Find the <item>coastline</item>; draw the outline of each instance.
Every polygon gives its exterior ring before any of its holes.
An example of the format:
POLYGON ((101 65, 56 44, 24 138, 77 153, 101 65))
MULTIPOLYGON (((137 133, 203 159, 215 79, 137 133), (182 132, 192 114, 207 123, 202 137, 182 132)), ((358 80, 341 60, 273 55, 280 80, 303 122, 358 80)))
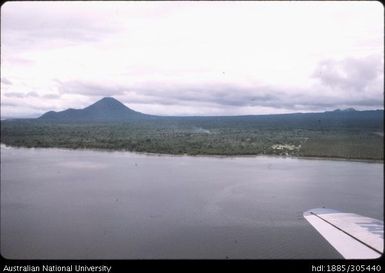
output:
POLYGON ((57 147, 36 147, 16 146, 8 145, 4 143, 0 142, 1 148, 7 148, 40 149, 57 149, 69 151, 85 151, 108 152, 121 152, 132 153, 140 155, 150 156, 189 157, 195 157, 218 158, 247 158, 264 157, 268 157, 286 159, 318 160, 339 161, 357 162, 366 163, 376 163, 383 164, 385 160, 375 159, 370 159, 348 158, 337 157, 323 156, 304 156, 286 155, 264 154, 233 154, 229 155, 203 154, 183 154, 161 153, 143 152, 137 151, 133 151, 122 149, 116 149, 94 148, 79 148, 57 147))

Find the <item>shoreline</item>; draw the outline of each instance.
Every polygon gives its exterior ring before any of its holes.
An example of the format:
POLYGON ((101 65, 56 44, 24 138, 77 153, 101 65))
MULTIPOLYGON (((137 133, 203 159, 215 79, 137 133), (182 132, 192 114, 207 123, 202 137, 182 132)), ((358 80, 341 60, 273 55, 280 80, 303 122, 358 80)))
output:
POLYGON ((366 159, 346 158, 338 157, 316 156, 300 156, 286 155, 264 154, 242 154, 226 155, 204 154, 183 154, 161 153, 143 152, 126 150, 124 149, 116 149, 94 148, 78 148, 56 147, 36 147, 14 146, 1 143, 0 142, 1 148, 12 148, 19 149, 17 148, 30 149, 57 149, 69 151, 85 151, 108 152, 121 152, 132 153, 140 155, 155 156, 161 156, 184 157, 196 157, 219 158, 247 158, 264 157, 268 157, 286 159, 293 159, 316 160, 343 161, 353 162, 372 163, 384 163, 384 160, 378 159, 366 159))

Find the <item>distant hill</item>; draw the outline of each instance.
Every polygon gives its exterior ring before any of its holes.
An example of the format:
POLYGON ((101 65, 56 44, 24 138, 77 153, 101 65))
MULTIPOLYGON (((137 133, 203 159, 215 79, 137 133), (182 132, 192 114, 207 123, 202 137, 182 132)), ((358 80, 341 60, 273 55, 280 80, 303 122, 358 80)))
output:
POLYGON ((47 121, 54 121, 77 122, 81 121, 88 122, 100 122, 123 121, 149 117, 151 116, 133 110, 129 108, 117 100, 111 97, 104 97, 104 98, 89 106, 83 109, 72 109, 72 108, 62 111, 58 112, 50 111, 44 114, 37 119, 47 121))
POLYGON ((338 109, 331 111, 325 111, 328 112, 353 112, 357 111, 356 109, 352 108, 347 108, 345 109, 338 109))
POLYGON ((319 129, 326 128, 383 128, 384 110, 378 110, 358 111, 352 108, 340 109, 318 113, 302 113, 280 114, 256 115, 230 116, 158 116, 145 114, 132 110, 117 100, 111 97, 106 97, 83 109, 69 109, 58 112, 51 111, 44 114, 37 119, 30 120, 54 122, 60 123, 95 122, 116 122, 137 121, 142 122, 151 120, 156 122, 151 126, 171 126, 224 127, 232 127, 280 128, 286 127, 297 128, 315 128, 319 129))

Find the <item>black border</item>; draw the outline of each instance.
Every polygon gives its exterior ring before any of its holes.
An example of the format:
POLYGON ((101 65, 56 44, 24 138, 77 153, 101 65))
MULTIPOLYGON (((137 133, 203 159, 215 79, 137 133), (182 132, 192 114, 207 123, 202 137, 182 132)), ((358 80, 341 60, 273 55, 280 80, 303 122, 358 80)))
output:
MULTIPOLYGON (((187 270, 197 271, 206 270, 212 270, 216 271, 223 270, 228 270, 234 272, 346 272, 348 271, 328 270, 334 265, 338 265, 347 267, 352 266, 351 270, 356 268, 355 272, 385 272, 384 254, 379 259, 363 260, 320 259, 315 260, 309 259, 273 259, 269 260, 261 259, 246 259, 214 260, 210 259, 204 260, 194 259, 186 260, 188 259, 148 260, 51 260, 17 260, 7 259, 0 254, 0 271, 5 272, 3 267, 7 266, 11 267, 16 266, 40 266, 40 270, 43 265, 54 265, 61 266, 76 265, 99 266, 111 266, 111 273, 120 272, 143 272, 165 270, 170 271, 183 272, 187 270), (363 271, 357 270, 361 266, 381 266, 380 271, 368 270, 363 271)), ((377 2, 383 5, 384 19, 385 17, 385 8, 382 2, 374 0, 349 0, 343 2, 354 2, 358 1, 371 2, 377 2)), ((10 0, 6 1, 1 1, 1 6, 7 2, 26 2, 26 0, 10 0)), ((131 0, 127 1, 117 0, 120 2, 131 2, 139 0, 131 0)), ((305 0, 305 2, 315 2, 323 0, 313 0, 309 1, 305 0)), ((51 0, 38 0, 40 2, 47 2, 51 0)), ((107 0, 92 0, 89 2, 102 1, 107 0)), ((338 2, 338 0, 332 0, 327 2, 338 2)), ((36 0, 30 0, 27 2, 35 2, 36 0)), ((187 0, 178 0, 182 2, 187 0)), ((291 1, 282 1, 286 3, 291 1)), ((271 0, 279 2, 279 0, 271 0)))

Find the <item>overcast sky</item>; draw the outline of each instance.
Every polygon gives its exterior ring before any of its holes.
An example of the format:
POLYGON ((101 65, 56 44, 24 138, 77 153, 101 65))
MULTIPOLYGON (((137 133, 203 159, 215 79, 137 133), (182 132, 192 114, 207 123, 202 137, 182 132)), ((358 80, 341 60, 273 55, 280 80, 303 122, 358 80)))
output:
POLYGON ((384 27, 383 6, 376 1, 360 2, 253 2, 84 2, 7 2, 1 8, 1 118, 16 117, 36 117, 49 110, 59 111, 69 108, 83 108, 105 96, 113 96, 132 109, 150 114, 171 115, 224 115, 304 112, 314 112, 351 107, 358 109, 383 109, 384 87, 383 55, 384 27))

